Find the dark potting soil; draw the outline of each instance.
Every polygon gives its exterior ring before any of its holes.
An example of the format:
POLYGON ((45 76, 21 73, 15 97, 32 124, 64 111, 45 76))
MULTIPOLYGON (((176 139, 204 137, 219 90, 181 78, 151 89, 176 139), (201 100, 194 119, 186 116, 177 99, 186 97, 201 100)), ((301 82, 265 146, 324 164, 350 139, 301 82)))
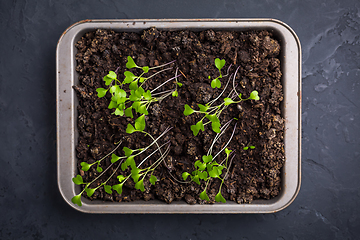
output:
MULTIPOLYGON (((121 196, 115 191, 111 194, 106 193, 103 187, 97 189, 91 199, 109 200, 119 202, 124 201, 160 199, 168 203, 174 201, 183 200, 190 204, 206 203, 198 197, 205 187, 205 182, 201 180, 201 186, 194 182, 180 183, 184 170, 190 173, 194 170, 194 162, 206 154, 216 134, 211 129, 210 124, 205 126, 205 130, 194 137, 190 127, 202 118, 202 114, 183 115, 184 105, 188 104, 194 109, 198 110, 197 104, 205 104, 219 95, 225 86, 228 78, 221 78, 222 89, 211 89, 209 75, 213 79, 220 75, 214 63, 215 58, 225 59, 226 63, 222 71, 225 75, 229 67, 229 75, 235 72, 236 68, 240 66, 235 82, 237 92, 242 94, 243 98, 248 98, 252 90, 258 90, 260 101, 250 100, 231 105, 219 116, 222 125, 232 119, 236 118, 214 146, 213 155, 220 151, 230 138, 236 123, 234 136, 227 148, 236 152, 222 190, 223 198, 241 203, 249 203, 256 199, 269 199, 278 195, 281 189, 280 171, 285 161, 283 140, 284 122, 280 108, 283 96, 279 55, 280 44, 269 31, 250 31, 242 32, 206 30, 201 32, 183 31, 163 31, 152 28, 139 33, 121 32, 102 30, 87 33, 75 44, 78 51, 76 55, 77 66, 76 70, 79 74, 79 84, 74 86, 79 100, 77 125, 79 133, 79 139, 76 147, 79 172, 85 182, 91 181, 99 175, 94 164, 87 172, 81 170, 80 162, 92 163, 114 150, 118 142, 122 140, 121 146, 114 152, 118 156, 124 156, 123 146, 133 149, 143 148, 152 143, 150 137, 140 133, 126 134, 127 123, 133 124, 138 115, 134 113, 134 118, 116 116, 113 109, 108 109, 111 97, 109 92, 104 98, 97 98, 96 88, 106 88, 103 78, 110 71, 118 70, 118 79, 123 79, 126 68, 127 56, 131 56, 139 66, 157 66, 175 60, 169 67, 173 68, 163 72, 148 80, 144 86, 145 91, 153 89, 174 76, 177 67, 180 75, 177 80, 183 84, 178 90, 178 97, 169 96, 162 101, 150 104, 146 118, 146 131, 156 138, 168 127, 172 129, 160 139, 159 144, 171 142, 169 154, 153 173, 158 179, 155 185, 149 184, 149 175, 144 180, 145 192, 135 189, 132 177, 125 183, 121 196), (252 144, 256 149, 242 150, 252 144)), ((212 204, 220 186, 220 179, 210 180, 207 192, 212 204)), ((113 165, 96 181, 89 187, 95 187, 111 176, 120 161, 113 165)), ((130 170, 118 169, 107 184, 112 185, 118 184, 117 175, 129 176, 130 170)), ((164 91, 175 88, 175 81, 170 81, 157 91, 164 91)), ((141 166, 149 166, 160 156, 157 152, 141 166)), ((100 163, 104 171, 111 164, 109 156, 100 163)), ((135 158, 137 165, 147 156, 143 154, 135 158)), ((218 103, 229 93, 232 86, 232 81, 218 103)), ((226 155, 222 153, 217 161, 222 161, 226 155)), ((139 75, 142 71, 130 69, 134 73, 139 75)), ((149 71, 147 77, 156 71, 149 71)))

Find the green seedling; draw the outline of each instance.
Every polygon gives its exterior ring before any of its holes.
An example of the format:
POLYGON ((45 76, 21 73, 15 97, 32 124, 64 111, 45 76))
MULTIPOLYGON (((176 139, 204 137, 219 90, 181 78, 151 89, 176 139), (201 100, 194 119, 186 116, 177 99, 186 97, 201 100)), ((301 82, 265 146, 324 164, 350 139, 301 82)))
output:
MULTIPOLYGON (((221 59, 217 58, 215 60, 215 65, 216 67, 219 71, 219 76, 211 81, 211 87, 214 88, 221 88, 221 83, 219 79, 223 78, 223 76, 221 70, 224 66, 226 62, 225 59, 221 59)), ((210 75, 209 78, 210 79, 211 79, 210 75)))
POLYGON ((250 148, 251 149, 255 149, 255 146, 249 145, 251 146, 247 146, 242 149, 245 150, 245 151, 249 149, 250 148))
POLYGON ((199 197, 203 200, 210 201, 209 197, 207 194, 207 189, 210 179, 220 179, 221 183, 219 189, 219 191, 215 197, 215 202, 226 202, 225 198, 221 195, 221 188, 228 174, 232 160, 235 155, 232 156, 230 164, 228 164, 229 160, 232 150, 229 150, 227 147, 233 137, 236 127, 235 123, 234 129, 230 138, 224 147, 214 156, 212 154, 212 150, 214 145, 221 136, 226 130, 230 124, 232 120, 224 125, 221 129, 220 133, 217 134, 214 139, 213 142, 208 151, 207 154, 202 156, 202 160, 197 160, 194 164, 195 169, 192 173, 184 172, 182 175, 184 181, 186 181, 189 176, 191 180, 201 186, 201 181, 206 182, 204 190, 200 193, 199 197), (218 155, 224 150, 226 157, 223 161, 219 163, 215 160, 218 155), (223 170, 227 170, 224 175, 223 170))
MULTIPOLYGON (((213 106, 216 101, 221 97, 227 88, 228 85, 231 78, 231 75, 224 89, 216 98, 209 102, 204 105, 197 103, 199 110, 195 110, 185 103, 184 110, 184 115, 187 116, 196 113, 205 114, 196 124, 191 126, 192 133, 196 137, 200 130, 204 132, 204 126, 210 123, 214 132, 219 133, 221 124, 219 119, 220 115, 229 105, 233 104, 237 104, 243 101, 250 100, 254 100, 256 101, 260 99, 257 91, 252 91, 249 98, 244 99, 241 94, 236 94, 235 86, 231 91, 228 96, 229 97, 224 98, 222 102, 218 105, 213 106), (233 100, 237 97, 240 99, 237 101, 233 100), (205 119, 209 120, 204 123, 205 119)), ((235 74, 234 77, 235 80, 235 74)))

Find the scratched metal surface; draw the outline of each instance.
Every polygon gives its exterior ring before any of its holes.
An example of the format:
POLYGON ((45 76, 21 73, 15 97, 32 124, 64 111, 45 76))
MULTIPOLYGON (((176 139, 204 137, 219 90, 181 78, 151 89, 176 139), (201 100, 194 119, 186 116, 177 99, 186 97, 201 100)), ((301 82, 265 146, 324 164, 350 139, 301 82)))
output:
POLYGON ((21 1, 0 1, 0 137, 1 164, 0 173, 0 239, 67 239, 117 237, 124 239, 197 239, 214 238, 227 239, 314 239, 358 239, 360 232, 360 138, 359 52, 360 3, 356 0, 268 1, 244 1, 226 0, 209 3, 205 1, 83 1, 21 1), (303 56, 302 63, 302 185, 298 197, 288 208, 273 214, 239 215, 87 215, 74 210, 64 202, 57 188, 56 170, 55 51, 57 41, 64 30, 70 25, 83 19, 120 18, 273 18, 281 20, 291 26, 300 38, 303 56))

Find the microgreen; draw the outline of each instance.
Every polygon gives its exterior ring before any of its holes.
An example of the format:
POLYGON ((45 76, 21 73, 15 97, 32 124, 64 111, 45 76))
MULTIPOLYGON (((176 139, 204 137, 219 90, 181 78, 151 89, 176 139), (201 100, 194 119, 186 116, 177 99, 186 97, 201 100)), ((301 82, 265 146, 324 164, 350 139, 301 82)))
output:
MULTIPOLYGON (((219 60, 221 59, 217 58, 215 60, 215 65, 216 67, 219 71, 219 76, 211 81, 211 87, 214 88, 221 88, 221 83, 219 79, 221 79, 223 76, 221 70, 224 66, 226 62, 225 59, 219 60)), ((210 79, 211 79, 210 75, 209 78, 210 79)))
POLYGON ((247 146, 242 149, 245 150, 245 151, 249 149, 250 148, 251 149, 255 149, 255 146, 249 145, 251 146, 247 146))

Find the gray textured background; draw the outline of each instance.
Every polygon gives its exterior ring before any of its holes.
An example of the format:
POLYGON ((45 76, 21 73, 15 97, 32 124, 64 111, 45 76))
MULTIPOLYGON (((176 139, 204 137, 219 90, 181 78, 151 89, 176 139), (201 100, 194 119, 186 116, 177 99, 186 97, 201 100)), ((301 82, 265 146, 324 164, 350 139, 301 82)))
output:
POLYGON ((182 0, 131 1, 85 0, 72 1, 9 1, 1 0, 0 5, 0 199, 0 239, 93 239, 97 238, 124 239, 316 239, 351 239, 360 239, 360 96, 360 29, 360 2, 355 0, 305 1, 240 1, 230 0, 208 1, 182 0), (261 18, 277 18, 291 26, 299 36, 302 46, 303 59, 302 124, 303 135, 302 144, 302 187, 296 200, 286 209, 274 214, 244 215, 94 215, 79 213, 67 205, 60 196, 56 181, 56 130, 55 107, 55 52, 57 41, 64 30, 73 23, 85 19, 128 18, 261 18))

